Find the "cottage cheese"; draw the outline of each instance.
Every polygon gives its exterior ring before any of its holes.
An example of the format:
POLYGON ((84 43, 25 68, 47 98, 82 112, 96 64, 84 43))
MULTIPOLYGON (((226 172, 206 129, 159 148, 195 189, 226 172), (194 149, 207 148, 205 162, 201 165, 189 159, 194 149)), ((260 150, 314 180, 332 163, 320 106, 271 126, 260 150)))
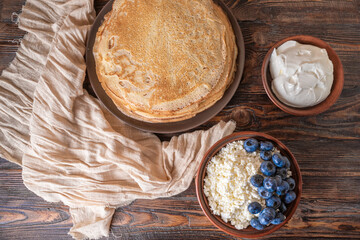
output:
MULTIPOLYGON (((259 170, 262 160, 258 151, 251 153, 247 153, 243 147, 243 141, 236 141, 228 144, 220 150, 218 154, 213 157, 209 162, 207 168, 207 173, 204 180, 204 193, 207 198, 213 214, 220 216, 224 222, 229 222, 238 229, 242 229, 248 227, 252 218, 255 216, 248 211, 248 206, 250 203, 255 201, 260 203, 265 208, 265 200, 260 197, 257 191, 257 188, 251 185, 250 180, 251 177, 256 174, 261 174, 259 170)), ((272 150, 277 152, 279 150, 272 150)))

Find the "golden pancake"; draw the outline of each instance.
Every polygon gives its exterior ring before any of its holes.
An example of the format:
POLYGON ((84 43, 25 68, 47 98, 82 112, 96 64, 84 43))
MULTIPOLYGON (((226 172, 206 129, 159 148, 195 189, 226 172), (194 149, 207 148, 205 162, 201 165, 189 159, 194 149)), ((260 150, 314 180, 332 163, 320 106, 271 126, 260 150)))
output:
POLYGON ((210 107, 222 97, 234 76, 237 51, 234 34, 229 21, 222 9, 210 0, 191 0, 185 1, 163 0, 115 0, 111 11, 105 16, 104 21, 98 30, 93 50, 98 78, 105 91, 123 113, 133 118, 149 122, 169 122, 185 120, 210 107))

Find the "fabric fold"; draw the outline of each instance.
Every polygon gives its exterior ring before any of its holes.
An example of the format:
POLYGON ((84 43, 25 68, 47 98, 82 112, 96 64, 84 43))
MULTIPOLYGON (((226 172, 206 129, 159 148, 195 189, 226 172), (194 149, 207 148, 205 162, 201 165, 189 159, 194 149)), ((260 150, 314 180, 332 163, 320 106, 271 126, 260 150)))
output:
POLYGON ((161 142, 156 135, 138 130, 125 124, 104 108, 99 101, 91 96, 82 88, 86 66, 84 58, 86 36, 95 18, 95 13, 92 0, 28 0, 20 17, 20 28, 28 32, 21 44, 15 59, 0 77, 0 155, 23 166, 22 177, 26 187, 47 201, 54 202, 62 202, 69 207, 74 225, 69 233, 76 239, 95 238, 108 235, 112 216, 116 207, 127 205, 135 199, 150 199, 175 195, 187 189, 192 181, 202 157, 211 145, 234 131, 236 124, 232 121, 219 123, 208 130, 186 133, 172 139, 168 142, 161 142))
POLYGON ((115 211, 115 208, 101 207, 82 207, 78 208, 70 208, 70 212, 73 222, 74 226, 70 230, 69 234, 76 239, 84 239, 88 238, 93 239, 97 239, 104 236, 107 237, 109 236, 109 230, 113 215, 115 211))

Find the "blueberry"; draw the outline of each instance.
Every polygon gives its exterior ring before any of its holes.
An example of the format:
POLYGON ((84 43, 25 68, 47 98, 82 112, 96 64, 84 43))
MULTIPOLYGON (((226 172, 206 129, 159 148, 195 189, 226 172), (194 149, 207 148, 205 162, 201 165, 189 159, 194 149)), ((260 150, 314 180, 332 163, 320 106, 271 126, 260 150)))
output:
POLYGON ((286 168, 277 168, 276 171, 276 175, 279 175, 282 179, 286 179, 287 175, 287 171, 286 168))
POLYGON ((272 156, 272 152, 270 151, 262 151, 260 152, 260 156, 263 160, 267 161, 270 160, 272 156))
POLYGON ((268 225, 275 217, 276 215, 276 211, 272 208, 266 207, 268 208, 264 208, 260 213, 258 218, 260 223, 260 224, 264 225, 268 225))
POLYGON ((285 213, 287 209, 286 205, 282 202, 281 203, 279 207, 279 210, 281 213, 285 213))
POLYGON ((286 193, 284 200, 285 204, 289 204, 290 203, 296 199, 296 193, 293 191, 288 191, 290 192, 286 193))
POLYGON ((276 191, 277 187, 277 183, 275 179, 276 178, 270 177, 266 177, 263 182, 263 185, 265 189, 269 192, 273 192, 276 191))
POLYGON ((285 166, 285 161, 282 156, 278 153, 274 153, 272 157, 272 160, 274 164, 278 167, 282 167, 285 166))
POLYGON ((250 138, 244 141, 244 147, 247 152, 252 152, 256 151, 259 145, 258 141, 257 140, 253 138, 250 138))
POLYGON ((288 182, 289 186, 289 190, 294 190, 294 189, 296 185, 295 180, 294 179, 290 177, 291 178, 287 178, 286 181, 288 182))
POLYGON ((257 175, 253 175, 250 180, 250 182, 253 186, 257 187, 261 187, 263 183, 264 177, 262 175, 256 174, 257 175))
POLYGON ((250 222, 250 225, 254 228, 258 230, 263 230, 264 228, 265 227, 261 224, 260 223, 257 217, 253 218, 252 218, 250 222))
POLYGON ((248 205, 248 210, 251 214, 255 214, 259 213, 262 209, 261 205, 257 202, 253 202, 248 205))
POLYGON ((273 144, 271 142, 267 141, 261 141, 260 144, 260 150, 265 151, 271 151, 273 148, 273 144))
POLYGON ((285 220, 285 217, 282 213, 278 212, 275 217, 271 222, 271 224, 277 225, 281 223, 285 220))
POLYGON ((278 196, 274 195, 273 196, 266 200, 266 206, 269 207, 276 209, 280 207, 279 206, 281 205, 281 200, 278 196))
POLYGON ((284 156, 283 155, 283 159, 285 162, 285 166, 283 166, 287 169, 289 169, 291 165, 291 164, 288 158, 284 156))
POLYGON ((261 198, 265 199, 269 199, 272 195, 273 194, 269 192, 263 187, 259 187, 258 190, 258 192, 261 198))
POLYGON ((282 177, 278 175, 277 176, 276 174, 275 179, 278 187, 280 185, 282 181, 282 177))
POLYGON ((266 161, 261 163, 260 170, 264 175, 268 176, 272 176, 276 172, 276 168, 274 164, 273 163, 269 161, 266 161))
POLYGON ((278 187, 277 185, 276 193, 278 196, 285 195, 289 190, 289 185, 286 181, 282 181, 282 182, 278 187))

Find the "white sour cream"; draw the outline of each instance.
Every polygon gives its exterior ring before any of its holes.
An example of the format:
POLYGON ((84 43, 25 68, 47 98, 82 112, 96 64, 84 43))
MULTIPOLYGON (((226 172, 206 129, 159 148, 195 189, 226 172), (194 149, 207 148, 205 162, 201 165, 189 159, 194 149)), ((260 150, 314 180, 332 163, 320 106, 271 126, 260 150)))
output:
POLYGON ((326 50, 312 45, 307 45, 301 44, 295 41, 287 41, 272 52, 270 62, 270 70, 273 81, 272 82, 272 90, 279 100, 290 106, 300 108, 313 106, 323 101, 330 93, 333 82, 333 65, 327 54, 326 50))

